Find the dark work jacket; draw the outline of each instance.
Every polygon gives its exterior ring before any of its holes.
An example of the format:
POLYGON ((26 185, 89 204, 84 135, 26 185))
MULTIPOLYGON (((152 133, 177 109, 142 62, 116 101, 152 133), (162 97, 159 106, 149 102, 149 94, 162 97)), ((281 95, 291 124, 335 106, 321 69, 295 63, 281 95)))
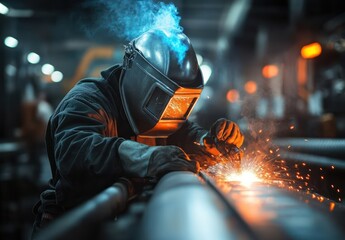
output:
MULTIPOLYGON (((120 177, 125 177, 118 154, 118 146, 126 139, 133 139, 134 134, 125 115, 120 98, 118 83, 122 68, 119 64, 101 73, 102 79, 84 79, 74 86, 71 90, 63 99, 50 119, 47 130, 46 140, 48 155, 52 170, 53 178, 50 182, 51 187, 56 191, 57 204, 66 209, 73 207, 96 194, 112 184, 120 177)), ((195 153, 199 150, 195 143, 205 131, 194 123, 187 121, 179 130, 167 139, 167 144, 180 146, 188 153, 195 153)))

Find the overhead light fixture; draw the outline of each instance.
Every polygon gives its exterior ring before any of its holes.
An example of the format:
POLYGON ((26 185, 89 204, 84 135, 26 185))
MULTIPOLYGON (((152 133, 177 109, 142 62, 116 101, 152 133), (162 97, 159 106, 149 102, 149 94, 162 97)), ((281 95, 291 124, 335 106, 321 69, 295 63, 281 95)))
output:
POLYGON ((58 82, 62 81, 63 77, 63 76, 62 72, 58 71, 54 71, 51 75, 51 78, 53 82, 58 82))
POLYGON ((13 48, 17 47, 18 43, 18 40, 16 38, 9 36, 4 39, 4 43, 7 47, 12 48, 13 48))
POLYGON ((46 75, 49 75, 53 73, 55 69, 53 65, 49 64, 44 64, 41 69, 42 73, 46 75))
POLYGON ((27 58, 28 62, 32 64, 36 64, 40 61, 40 57, 37 53, 33 52, 30 52, 27 56, 27 58))
POLYGON ((201 71, 203 75, 204 84, 206 84, 208 81, 212 73, 212 70, 210 66, 206 64, 204 64, 200 66, 201 71))
POLYGON ((301 52, 301 56, 306 59, 309 59, 317 57, 321 54, 322 50, 322 49, 321 45, 317 42, 313 42, 315 43, 312 43, 302 47, 301 52))
POLYGON ((6 15, 9 11, 9 8, 4 5, 5 4, 0 3, 0 14, 6 15))

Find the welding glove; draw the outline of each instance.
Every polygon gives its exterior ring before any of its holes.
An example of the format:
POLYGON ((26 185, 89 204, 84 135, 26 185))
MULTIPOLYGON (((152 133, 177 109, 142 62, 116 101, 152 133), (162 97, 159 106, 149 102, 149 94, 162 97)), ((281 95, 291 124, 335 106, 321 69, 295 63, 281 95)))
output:
POLYGON ((187 154, 180 148, 176 146, 150 146, 133 141, 126 140, 119 145, 118 152, 123 169, 128 176, 135 177, 160 178, 168 172, 177 171, 185 171, 198 172, 200 167, 198 162, 190 160, 187 154))
POLYGON ((244 141, 244 137, 239 128, 237 124, 227 119, 221 118, 216 121, 211 127, 209 131, 200 139, 200 144, 205 147, 206 151, 213 155, 217 156, 225 151, 223 149, 240 148, 244 141))

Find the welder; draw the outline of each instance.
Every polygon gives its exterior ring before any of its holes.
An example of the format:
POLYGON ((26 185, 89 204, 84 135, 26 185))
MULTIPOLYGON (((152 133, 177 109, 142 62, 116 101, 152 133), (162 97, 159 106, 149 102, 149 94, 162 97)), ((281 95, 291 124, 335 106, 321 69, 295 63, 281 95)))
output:
POLYGON ((203 78, 192 46, 187 36, 181 32, 172 32, 156 29, 147 31, 126 46, 123 64, 113 66, 101 73, 101 79, 82 79, 63 99, 50 119, 46 134, 46 144, 53 177, 50 181, 50 188, 41 194, 41 200, 34 208, 36 215, 35 230, 39 229, 64 212, 76 206, 114 183, 119 177, 150 179, 155 181, 170 171, 191 171, 197 173, 200 165, 197 158, 188 156, 203 155, 217 155, 221 153, 217 146, 240 147, 244 139, 237 125, 229 120, 221 119, 215 122, 209 131, 205 130, 187 119, 203 88, 203 78), (187 49, 181 62, 174 50, 165 43, 173 37, 179 40, 187 49))

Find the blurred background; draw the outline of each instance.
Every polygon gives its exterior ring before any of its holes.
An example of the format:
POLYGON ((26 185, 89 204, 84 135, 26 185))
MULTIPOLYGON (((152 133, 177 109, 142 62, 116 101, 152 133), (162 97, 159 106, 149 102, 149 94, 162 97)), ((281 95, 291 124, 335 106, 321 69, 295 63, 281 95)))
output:
MULTIPOLYGON (((191 116, 192 120, 207 128, 218 118, 225 117, 237 122, 247 135, 256 124, 274 138, 345 138, 345 1, 341 0, 187 0, 162 1, 176 5, 181 17, 181 25, 191 40, 204 76, 205 87, 201 97, 191 116)), ((51 174, 44 146, 44 134, 47 121, 61 99, 83 77, 99 77, 100 71, 122 61, 124 39, 98 26, 97 20, 102 12, 97 6, 97 1, 69 0, 48 1, 42 0, 0 0, 0 147, 1 223, 0 232, 4 239, 26 239, 34 218, 30 210, 49 180, 51 174)))

